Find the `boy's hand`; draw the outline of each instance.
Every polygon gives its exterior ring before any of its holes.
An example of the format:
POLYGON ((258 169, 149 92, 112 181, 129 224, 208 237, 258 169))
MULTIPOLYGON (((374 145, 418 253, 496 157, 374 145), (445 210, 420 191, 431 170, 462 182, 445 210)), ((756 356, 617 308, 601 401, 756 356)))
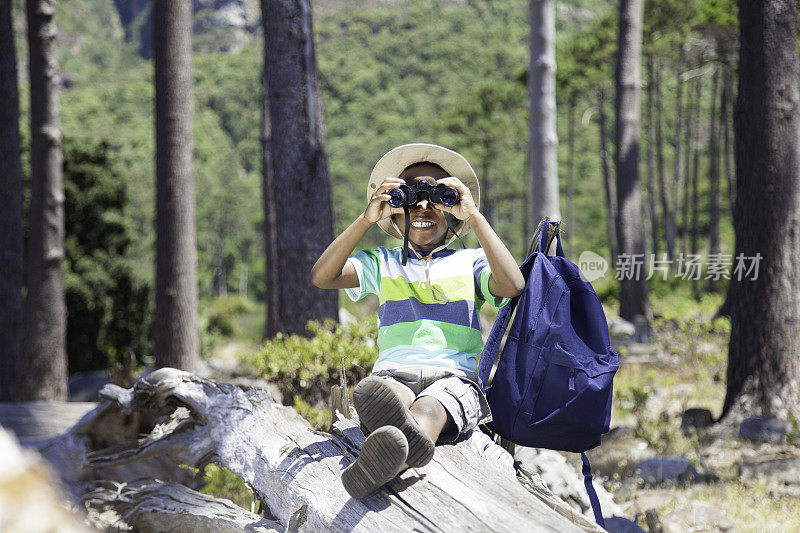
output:
POLYGON ((394 177, 390 177, 383 181, 381 185, 376 189, 364 213, 364 218, 373 224, 394 214, 402 214, 404 209, 398 208, 393 208, 387 203, 390 198, 388 191, 405 184, 404 180, 394 177))
POLYGON ((457 218, 468 222, 471 217, 479 212, 469 188, 461 182, 461 180, 455 177, 448 177, 437 180, 437 184, 442 184, 454 188, 459 192, 460 198, 459 203, 449 207, 439 204, 434 204, 434 207, 442 211, 449 212, 457 218))

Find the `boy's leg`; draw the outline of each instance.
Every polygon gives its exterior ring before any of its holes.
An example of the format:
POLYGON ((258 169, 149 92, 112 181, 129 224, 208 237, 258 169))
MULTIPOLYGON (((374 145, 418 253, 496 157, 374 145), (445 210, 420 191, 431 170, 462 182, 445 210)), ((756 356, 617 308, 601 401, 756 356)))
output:
POLYGON ((413 399, 413 393, 401 384, 395 382, 390 378, 385 378, 374 376, 370 376, 358 383, 353 394, 353 403, 361 421, 368 431, 374 431, 383 426, 393 426, 401 430, 407 439, 409 450, 407 464, 412 467, 420 467, 428 463, 433 457, 435 442, 419 424, 409 409, 413 399))
POLYGON ((431 396, 422 396, 417 399, 411 404, 410 411, 420 426, 431 439, 435 443, 443 430, 450 434, 458 429, 451 415, 447 411, 439 400, 431 396))

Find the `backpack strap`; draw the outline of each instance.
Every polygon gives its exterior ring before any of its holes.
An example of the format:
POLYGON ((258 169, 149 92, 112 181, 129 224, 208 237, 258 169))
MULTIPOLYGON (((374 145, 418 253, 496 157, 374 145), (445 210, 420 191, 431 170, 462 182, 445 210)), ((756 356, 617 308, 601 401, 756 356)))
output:
POLYGON ((561 230, 561 221, 551 220, 545 217, 540 222, 540 226, 538 230, 538 251, 546 255, 554 238, 556 241, 556 256, 561 257, 565 257, 563 250, 560 236, 561 230), (551 223, 554 227, 552 236, 550 236, 550 227, 551 223))
POLYGON ((582 462, 583 464, 582 471, 584 478, 584 484, 589 497, 596 523, 605 529, 604 521, 598 497, 592 483, 591 467, 588 459, 585 453, 581 453, 582 462))
MULTIPOLYGON (((488 390, 492 383, 495 372, 499 364, 501 353, 499 347, 512 316, 525 290, 521 294, 513 298, 500 309, 491 331, 484 345, 479 364, 478 372, 480 376, 489 375, 483 384, 484 390, 488 390), (487 374, 485 366, 489 364, 491 360, 491 367, 487 374)), ((536 253, 529 255, 520 267, 520 270, 526 283, 526 291, 527 289, 527 283, 530 276, 536 253)))

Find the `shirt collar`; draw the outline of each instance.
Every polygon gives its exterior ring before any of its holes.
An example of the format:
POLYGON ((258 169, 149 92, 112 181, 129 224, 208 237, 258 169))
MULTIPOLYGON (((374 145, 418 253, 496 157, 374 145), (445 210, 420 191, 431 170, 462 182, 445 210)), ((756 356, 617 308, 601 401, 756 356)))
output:
POLYGON ((448 256, 454 253, 456 250, 448 249, 445 246, 435 249, 430 253, 426 254, 423 252, 415 250, 409 246, 409 258, 418 260, 424 258, 429 258, 434 259, 448 256))

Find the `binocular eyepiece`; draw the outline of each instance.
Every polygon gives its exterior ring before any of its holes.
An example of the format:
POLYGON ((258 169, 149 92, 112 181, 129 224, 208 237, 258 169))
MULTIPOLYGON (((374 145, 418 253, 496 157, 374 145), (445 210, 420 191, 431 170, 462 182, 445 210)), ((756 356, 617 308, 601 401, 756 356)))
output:
POLYGON ((448 207, 455 205, 460 202, 460 194, 455 188, 447 186, 443 184, 432 185, 426 181, 419 181, 411 185, 402 185, 389 191, 390 198, 388 202, 391 207, 414 206, 418 201, 418 193, 424 192, 428 194, 429 201, 434 204, 441 204, 448 207))

